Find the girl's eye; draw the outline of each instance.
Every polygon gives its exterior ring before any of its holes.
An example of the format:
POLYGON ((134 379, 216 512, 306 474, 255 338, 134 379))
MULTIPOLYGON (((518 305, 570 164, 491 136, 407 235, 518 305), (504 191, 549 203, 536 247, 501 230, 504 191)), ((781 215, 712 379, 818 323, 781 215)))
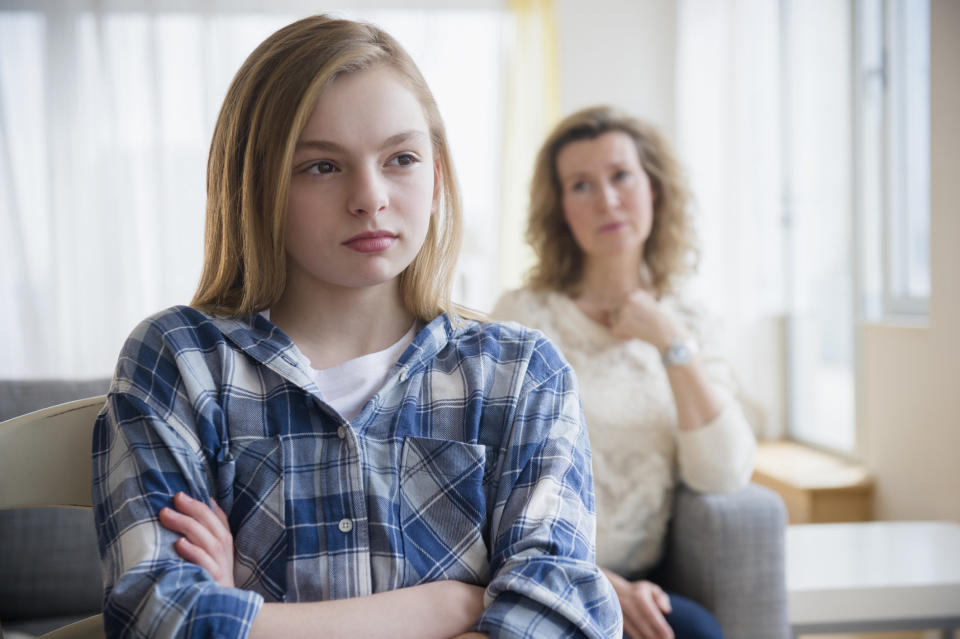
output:
POLYGON ((333 163, 328 161, 320 161, 309 165, 304 172, 316 174, 327 174, 335 172, 337 169, 333 163))
POLYGON ((405 167, 414 165, 419 160, 413 154, 407 153, 401 153, 390 160, 388 164, 405 167))
POLYGON ((574 192, 583 192, 587 191, 589 186, 588 182, 584 181, 577 181, 572 183, 570 188, 574 192))
POLYGON ((624 180, 630 177, 630 173, 624 170, 620 170, 615 173, 614 178, 615 180, 620 181, 624 180))

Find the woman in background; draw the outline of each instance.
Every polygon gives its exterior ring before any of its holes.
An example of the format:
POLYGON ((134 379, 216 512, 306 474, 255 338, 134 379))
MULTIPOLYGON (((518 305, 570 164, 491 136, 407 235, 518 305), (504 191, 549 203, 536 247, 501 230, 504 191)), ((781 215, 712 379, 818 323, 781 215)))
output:
POLYGON ((632 639, 723 636, 715 619, 701 606, 641 578, 660 558, 675 485, 680 480, 695 491, 732 492, 749 482, 756 442, 724 374, 725 366, 703 349, 703 318, 693 305, 677 296, 678 286, 694 269, 696 254, 686 186, 670 148, 655 128, 606 106, 583 109, 561 121, 542 146, 534 170, 527 238, 538 259, 524 288, 503 295, 492 313, 497 319, 517 321, 543 331, 560 347, 577 374, 592 447, 598 517, 597 558, 616 591, 624 614, 625 631, 632 639))

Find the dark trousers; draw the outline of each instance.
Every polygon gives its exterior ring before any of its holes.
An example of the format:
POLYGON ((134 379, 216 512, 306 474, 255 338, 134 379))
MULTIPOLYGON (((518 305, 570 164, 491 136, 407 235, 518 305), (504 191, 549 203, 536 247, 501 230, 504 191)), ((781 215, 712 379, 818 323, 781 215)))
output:
POLYGON ((666 615, 666 620, 674 632, 676 639, 722 639, 723 633, 717 621, 711 613, 699 604, 692 600, 674 593, 667 593, 670 598, 672 612, 666 615))

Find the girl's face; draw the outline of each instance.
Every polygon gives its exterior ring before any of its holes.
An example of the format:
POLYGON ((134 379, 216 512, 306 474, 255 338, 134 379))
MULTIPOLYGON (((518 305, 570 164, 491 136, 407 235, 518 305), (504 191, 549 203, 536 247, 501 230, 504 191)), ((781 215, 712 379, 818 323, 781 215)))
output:
POLYGON ((642 256, 643 246, 651 231, 655 196, 648 177, 639 160, 636 145, 629 135, 620 131, 610 131, 595 138, 572 142, 562 147, 557 154, 556 164, 561 190, 561 203, 565 219, 575 240, 587 258, 617 255, 633 251, 642 256))
POLYGON ((391 283, 414 259, 426 236, 430 217, 438 202, 439 184, 428 127, 420 102, 391 68, 381 67, 340 75, 322 94, 297 143, 293 158, 293 174, 290 186, 285 239, 288 268, 288 286, 311 289, 372 287, 391 283))

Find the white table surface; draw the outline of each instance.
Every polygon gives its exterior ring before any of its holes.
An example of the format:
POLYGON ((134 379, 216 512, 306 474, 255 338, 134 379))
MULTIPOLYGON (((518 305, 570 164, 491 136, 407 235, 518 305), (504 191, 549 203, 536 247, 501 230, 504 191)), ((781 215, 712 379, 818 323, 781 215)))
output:
POLYGON ((911 619, 960 618, 960 524, 949 522, 866 522, 860 523, 793 525, 788 527, 786 543, 788 601, 789 618, 792 625, 867 622, 881 623, 911 619))

